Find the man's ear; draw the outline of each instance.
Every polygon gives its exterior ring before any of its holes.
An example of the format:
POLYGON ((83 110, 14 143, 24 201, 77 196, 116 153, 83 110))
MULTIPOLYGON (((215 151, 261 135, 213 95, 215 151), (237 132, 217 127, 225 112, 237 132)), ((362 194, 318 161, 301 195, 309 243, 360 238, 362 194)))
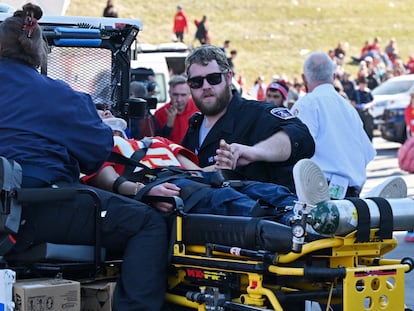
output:
POLYGON ((306 84, 307 83, 304 73, 301 74, 301 75, 303 83, 306 84))
POLYGON ((303 72, 301 75, 303 82, 303 83, 305 87, 306 92, 310 91, 309 90, 308 85, 308 83, 304 74, 303 72))
POLYGON ((231 85, 232 79, 234 75, 233 71, 231 69, 226 73, 227 77, 227 78, 231 85))

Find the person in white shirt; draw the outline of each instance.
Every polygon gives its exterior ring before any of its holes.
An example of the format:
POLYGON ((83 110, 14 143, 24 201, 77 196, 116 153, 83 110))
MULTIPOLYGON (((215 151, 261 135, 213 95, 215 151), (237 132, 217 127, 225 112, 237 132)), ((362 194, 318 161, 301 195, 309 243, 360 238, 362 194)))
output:
POLYGON ((342 199, 344 196, 357 198, 366 180, 366 166, 376 156, 376 151, 364 130, 362 122, 355 108, 346 101, 335 89, 333 84, 334 80, 335 66, 327 54, 323 52, 315 52, 308 56, 304 63, 302 77, 308 92, 305 96, 299 99, 291 108, 291 112, 302 120, 308 127, 315 141, 315 153, 312 159, 322 170, 330 184, 330 194, 332 198, 342 199))

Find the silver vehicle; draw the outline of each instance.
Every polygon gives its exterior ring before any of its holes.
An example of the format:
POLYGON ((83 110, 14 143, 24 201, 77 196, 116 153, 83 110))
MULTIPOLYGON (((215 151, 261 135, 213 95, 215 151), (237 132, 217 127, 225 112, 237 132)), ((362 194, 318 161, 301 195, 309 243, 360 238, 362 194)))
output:
POLYGON ((408 105, 410 98, 410 94, 414 89, 414 73, 409 75, 405 75, 392 78, 384 82, 372 91, 372 94, 374 98, 374 105, 371 109, 371 114, 373 115, 375 124, 379 125, 383 123, 383 114, 385 109, 391 109, 397 107, 404 107, 404 108, 408 105))

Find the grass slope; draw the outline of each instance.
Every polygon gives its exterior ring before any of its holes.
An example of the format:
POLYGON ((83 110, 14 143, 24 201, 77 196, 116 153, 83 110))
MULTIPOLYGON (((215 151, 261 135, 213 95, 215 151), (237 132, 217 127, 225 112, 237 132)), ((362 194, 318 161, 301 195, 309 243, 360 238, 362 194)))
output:
MULTIPOLYGON (((358 55, 364 42, 377 36, 381 38, 381 44, 384 48, 391 37, 396 38, 400 54, 405 62, 410 53, 414 52, 414 42, 412 38, 414 23, 412 19, 412 1, 402 0, 389 1, 381 0, 376 1, 370 0, 293 0, 289 1, 247 0, 208 0, 202 1, 182 0, 178 2, 163 0, 148 1, 128 0, 115 0, 115 4, 118 9, 120 17, 141 19, 145 27, 139 36, 139 41, 156 44, 170 41, 172 33, 172 21, 178 3, 182 4, 190 22, 190 32, 185 37, 186 44, 190 44, 195 32, 194 19, 198 19, 207 14, 209 21, 209 31, 213 44, 220 46, 225 39, 232 40, 231 49, 238 49, 238 56, 235 61, 236 71, 247 79, 247 89, 251 86, 258 75, 264 75, 267 83, 273 74, 286 74, 290 79, 300 76, 303 61, 306 56, 303 51, 327 51, 336 47, 339 41, 347 42, 349 46, 347 54, 348 62, 351 55, 358 55)), ((71 0, 67 15, 101 16, 106 0, 96 1, 71 0)), ((356 73, 356 65, 347 64, 346 69, 352 73, 356 73)))

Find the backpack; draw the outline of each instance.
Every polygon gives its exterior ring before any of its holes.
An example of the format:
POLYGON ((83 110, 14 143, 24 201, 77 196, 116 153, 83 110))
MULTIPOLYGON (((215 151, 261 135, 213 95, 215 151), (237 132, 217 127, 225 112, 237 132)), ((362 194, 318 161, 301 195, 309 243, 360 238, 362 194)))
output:
POLYGON ((22 208, 18 202, 14 193, 16 189, 20 189, 22 180, 22 168, 16 161, 7 159, 3 157, 0 157, 0 189, 1 193, 0 200, 0 257, 5 254, 13 247, 15 242, 11 234, 19 232, 20 220, 22 208))
POLYGON ((398 151, 398 161, 400 169, 411 173, 414 173, 414 137, 409 137, 405 142, 400 148, 398 151))

